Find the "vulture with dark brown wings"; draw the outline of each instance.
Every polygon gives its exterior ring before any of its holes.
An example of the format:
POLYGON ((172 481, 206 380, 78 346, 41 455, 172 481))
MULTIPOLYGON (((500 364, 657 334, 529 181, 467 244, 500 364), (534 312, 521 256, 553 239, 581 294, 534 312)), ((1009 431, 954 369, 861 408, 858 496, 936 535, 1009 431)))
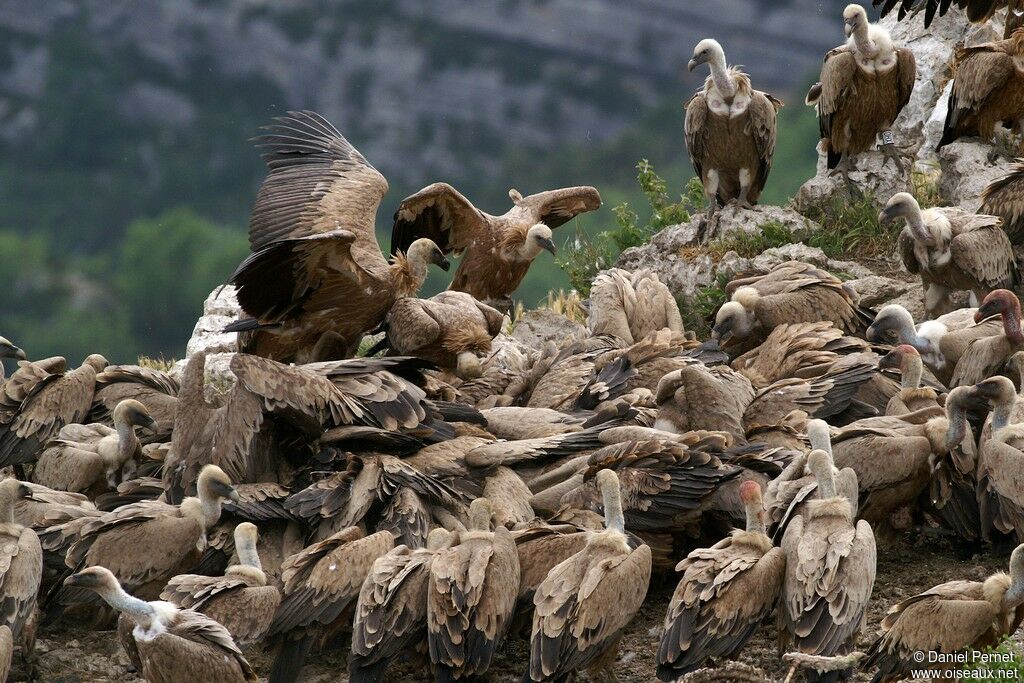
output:
POLYGON ((999 9, 1007 8, 1004 37, 1008 37, 1018 28, 1024 25, 1024 3, 1020 0, 873 0, 873 5, 877 7, 881 6, 881 16, 885 17, 889 12, 898 7, 898 19, 902 21, 908 15, 914 16, 921 10, 925 10, 924 26, 928 28, 936 15, 944 16, 950 7, 955 5, 965 11, 969 20, 975 23, 980 23, 990 20, 999 9))
POLYGON ((230 280, 238 289, 238 302, 249 317, 225 328, 240 333, 240 350, 285 362, 335 359, 353 356, 364 333, 378 326, 397 297, 415 294, 426 277, 429 263, 447 269, 448 262, 434 243, 427 239, 410 241, 390 263, 383 256, 374 232, 376 210, 388 187, 387 181, 328 121, 315 112, 304 111, 277 118, 256 141, 270 172, 260 189, 251 214, 249 236, 253 253, 240 264, 230 280))

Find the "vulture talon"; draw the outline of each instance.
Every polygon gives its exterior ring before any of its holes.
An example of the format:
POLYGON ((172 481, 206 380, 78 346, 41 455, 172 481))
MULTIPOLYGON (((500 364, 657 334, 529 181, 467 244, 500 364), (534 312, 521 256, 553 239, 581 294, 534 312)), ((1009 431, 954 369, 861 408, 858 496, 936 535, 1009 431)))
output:
POLYGON ((905 165, 900 151, 893 143, 887 143, 880 145, 879 149, 882 153, 884 157, 883 164, 883 168, 891 159, 901 174, 905 173, 905 165))

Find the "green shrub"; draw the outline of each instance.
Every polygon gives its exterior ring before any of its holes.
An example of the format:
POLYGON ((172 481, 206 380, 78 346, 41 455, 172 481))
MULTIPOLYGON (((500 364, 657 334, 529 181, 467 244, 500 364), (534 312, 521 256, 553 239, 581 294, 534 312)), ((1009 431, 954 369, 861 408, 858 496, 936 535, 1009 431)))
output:
POLYGON ((1017 643, 1006 636, 998 645, 983 650, 988 655, 1001 655, 995 660, 1006 659, 1010 661, 993 661, 975 662, 965 665, 966 678, 961 679, 970 681, 983 680, 987 681, 996 680, 1018 680, 1024 677, 1024 659, 1017 643))
POLYGON ((871 194, 836 193, 822 204, 807 208, 804 215, 821 225, 822 229, 811 234, 801 241, 810 246, 820 248, 827 256, 844 260, 877 257, 892 251, 902 226, 898 220, 883 224, 878 221, 879 211, 871 194))
POLYGON ((727 300, 726 293, 726 286, 731 278, 726 274, 719 271, 714 282, 697 290, 692 298, 679 298, 677 302, 683 321, 685 329, 689 332, 694 332, 698 339, 705 339, 709 336, 713 323, 713 317, 718 308, 727 300))

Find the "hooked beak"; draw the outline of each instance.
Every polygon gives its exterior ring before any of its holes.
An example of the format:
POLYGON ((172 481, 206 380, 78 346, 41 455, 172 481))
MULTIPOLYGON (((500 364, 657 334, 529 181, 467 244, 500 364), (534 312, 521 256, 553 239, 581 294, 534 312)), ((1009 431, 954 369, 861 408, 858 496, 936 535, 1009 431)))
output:
POLYGON ((999 312, 990 302, 979 307, 976 311, 974 317, 975 324, 978 324, 989 318, 999 314, 999 312))
POLYGON ((844 22, 844 33, 847 38, 851 36, 855 29, 855 25, 849 22, 844 22))
POLYGON ((544 238, 540 240, 540 242, 542 248, 550 252, 553 256, 556 255, 556 246, 552 239, 548 238, 544 238))
POLYGON ((0 345, 0 357, 12 358, 19 360, 27 360, 27 356, 23 350, 8 341, 4 340, 0 345))
POLYGON ((449 271, 450 267, 450 262, 446 256, 439 251, 435 251, 431 260, 432 263, 440 267, 445 272, 449 271))
POLYGON ((881 340, 882 336, 878 329, 874 327, 874 323, 867 328, 865 335, 866 340, 870 342, 877 342, 881 340))
POLYGON ((64 586, 74 587, 83 585, 82 577, 77 573, 67 577, 64 581, 64 586))
POLYGON ((17 494, 18 498, 23 499, 27 499, 31 498, 32 494, 32 490, 27 486, 21 483, 17 490, 17 494))
POLYGON ((688 61, 688 71, 691 72, 698 66, 705 61, 699 57, 695 57, 688 61))
POLYGON ((711 331, 711 339, 721 342, 725 342, 732 334, 733 321, 731 317, 715 325, 714 325, 711 331))
POLYGON ((888 206, 879 213, 878 218, 879 223, 886 223, 891 220, 895 218, 899 213, 897 207, 888 207, 888 206))
POLYGON ((139 426, 153 434, 157 434, 157 422, 150 416, 142 416, 139 426))

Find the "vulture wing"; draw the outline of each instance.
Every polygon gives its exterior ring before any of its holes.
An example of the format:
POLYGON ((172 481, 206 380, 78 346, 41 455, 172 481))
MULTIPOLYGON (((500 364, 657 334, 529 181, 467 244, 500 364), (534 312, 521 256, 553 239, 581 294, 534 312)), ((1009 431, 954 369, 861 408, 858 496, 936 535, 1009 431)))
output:
POLYGON ((708 107, 705 93, 701 88, 687 104, 684 126, 687 149, 697 176, 703 182, 704 178, 702 170, 707 152, 707 131, 705 125, 708 114, 708 107))
POLYGON ((820 134, 823 139, 831 137, 832 116, 839 108, 849 93, 857 67, 855 56, 844 45, 826 53, 820 76, 821 93, 817 100, 820 134))
POLYGON ((468 199, 447 183, 434 183, 403 200, 395 212, 391 244, 391 253, 406 252, 414 240, 424 237, 429 238, 446 254, 453 251, 460 253, 472 243, 477 232, 488 229, 483 215, 468 199))
POLYGON ((601 205, 600 194, 596 188, 589 186, 578 186, 547 191, 527 196, 518 202, 519 206, 526 207, 534 211, 536 216, 536 221, 544 224, 551 228, 556 228, 571 220, 577 215, 598 209, 601 205))
POLYGON ((1014 243, 1019 242, 1024 235, 1024 163, 1018 163, 1011 172, 1002 178, 996 180, 986 187, 982 194, 982 203, 980 213, 998 216, 1003 219, 1003 228, 1014 243))
POLYGON ((1007 82, 1016 70, 1013 58, 1004 51, 997 49, 991 43, 968 48, 961 48, 957 54, 957 63, 952 92, 950 96, 947 119, 944 127, 948 130, 955 129, 964 115, 975 110, 994 93, 1005 87, 1007 82))
POLYGON ((988 289, 995 289, 1003 287, 1012 288, 1017 280, 1017 272, 1012 247, 1006 234, 1000 226, 1000 219, 994 216, 967 214, 954 223, 955 235, 949 245, 953 259, 964 271, 988 289))
POLYGON ((755 188, 757 195, 762 191, 770 171, 775 150, 776 142, 777 112, 783 105, 782 101, 769 94, 759 91, 753 91, 748 111, 750 116, 751 131, 760 162, 758 177, 758 182, 755 188))
POLYGON ((303 237, 344 228, 357 234, 357 260, 362 263, 364 257, 375 256, 383 261, 374 233, 375 216, 380 200, 389 188, 386 180, 323 116, 311 111, 297 111, 275 119, 254 142, 261 151, 269 172, 259 191, 251 214, 249 235, 252 249, 257 251, 280 239, 303 237))
POLYGON ((898 243, 901 256, 904 265, 909 273, 920 273, 920 265, 915 254, 914 249, 915 241, 909 229, 905 227, 900 233, 898 243))

